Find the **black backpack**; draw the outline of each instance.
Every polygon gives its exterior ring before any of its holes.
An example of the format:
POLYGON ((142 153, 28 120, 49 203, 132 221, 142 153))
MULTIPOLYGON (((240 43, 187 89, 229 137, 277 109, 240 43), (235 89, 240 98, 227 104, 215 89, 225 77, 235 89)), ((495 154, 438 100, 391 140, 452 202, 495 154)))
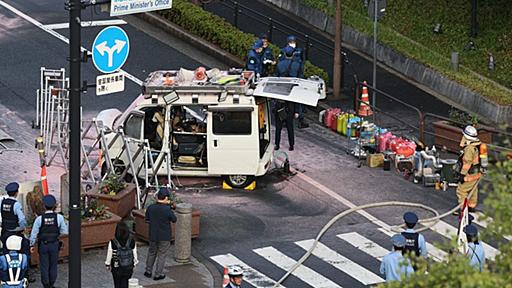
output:
POLYGON ((133 240, 130 236, 123 247, 120 243, 119 243, 117 239, 113 239, 113 241, 117 247, 114 254, 113 258, 114 264, 118 264, 113 266, 116 267, 133 267, 134 265, 134 259, 133 250, 131 246, 133 240))

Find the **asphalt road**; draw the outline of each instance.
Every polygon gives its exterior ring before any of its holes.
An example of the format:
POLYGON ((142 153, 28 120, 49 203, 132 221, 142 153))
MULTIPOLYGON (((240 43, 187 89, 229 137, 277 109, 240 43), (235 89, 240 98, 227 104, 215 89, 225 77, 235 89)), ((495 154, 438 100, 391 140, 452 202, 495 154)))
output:
MULTIPOLYGON (((310 242, 294 242, 314 239, 320 228, 334 216, 352 206, 382 201, 408 201, 426 204, 443 213, 455 204, 454 191, 442 192, 416 185, 393 172, 358 166, 356 159, 346 153, 346 139, 313 123, 316 115, 310 114, 311 128, 298 131, 295 150, 289 153, 292 166, 297 173, 291 176, 275 171, 259 179, 257 189, 253 191, 221 190, 217 187, 220 180, 212 179, 206 189, 189 178, 187 186, 179 189, 179 196, 201 210, 201 236, 193 242, 193 248, 215 264, 220 273, 227 258, 231 262, 235 257, 246 264, 245 268, 252 268, 252 273, 246 275, 246 280, 255 284, 242 287, 267 287, 282 276, 290 265, 305 252, 298 244, 306 245, 310 242)), ((320 241, 331 251, 309 258, 299 273, 288 278, 283 284, 287 287, 361 287, 379 281, 379 253, 390 248, 389 233, 378 229, 401 223, 402 214, 408 209, 392 207, 368 210, 368 214, 351 214, 334 225, 320 241), (369 239, 361 242, 361 236, 369 239), (378 250, 376 244, 384 248, 378 250), (373 247, 372 253, 366 250, 373 247)), ((67 44, 23 19, 18 15, 0 5, 0 50, 3 54, 0 64, 0 103, 19 115, 28 122, 33 119, 35 111, 35 91, 38 87, 40 66, 56 68, 66 67, 67 44)), ((132 49, 125 70, 140 79, 144 79, 148 71, 165 68, 197 67, 204 59, 192 49, 172 48, 158 32, 139 23, 123 25, 132 41, 132 49)), ((45 25, 66 22, 66 14, 62 9, 62 4, 51 0, 17 2, 0 0, 0 4, 7 3, 45 25)), ((135 83, 127 82, 126 92, 97 98, 92 90, 82 97, 85 114, 93 115, 102 109, 113 107, 124 109, 138 93, 139 87, 135 83)), ((100 27, 83 28, 83 46, 88 48, 100 27)), ((441 234, 430 230, 424 233, 429 243, 446 240, 441 234)), ((84 79, 93 79, 98 74, 89 63, 82 67, 84 79)), ((457 219, 451 216, 443 220, 454 229, 457 219)), ((430 215, 426 211, 416 210, 422 219, 430 215)), ((108 18, 103 14, 93 15, 95 20, 108 18)), ((54 30, 67 37, 67 29, 54 30)), ((28 123, 20 124, 20 129, 30 129, 28 123)), ((283 149, 287 149, 287 143, 282 143, 283 149)))

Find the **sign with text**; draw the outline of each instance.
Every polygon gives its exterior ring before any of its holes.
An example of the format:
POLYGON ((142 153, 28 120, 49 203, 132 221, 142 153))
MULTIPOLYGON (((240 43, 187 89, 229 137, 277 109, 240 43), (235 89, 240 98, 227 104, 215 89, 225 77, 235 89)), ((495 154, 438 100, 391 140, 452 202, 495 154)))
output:
POLYGON ((168 9, 172 8, 172 0, 111 0, 111 5, 110 16, 116 16, 153 11, 159 10, 168 9))
POLYGON ((96 81, 96 94, 97 96, 120 92, 124 91, 125 87, 125 76, 123 72, 115 73, 97 76, 96 81))

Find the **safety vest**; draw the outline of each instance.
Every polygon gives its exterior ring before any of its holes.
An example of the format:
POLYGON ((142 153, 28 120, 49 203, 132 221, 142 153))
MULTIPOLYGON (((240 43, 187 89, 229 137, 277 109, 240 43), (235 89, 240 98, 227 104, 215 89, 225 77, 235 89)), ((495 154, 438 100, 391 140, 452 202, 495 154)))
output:
POLYGON ((25 271, 22 269, 23 261, 23 255, 18 253, 14 255, 9 254, 3 255, 5 256, 8 268, 9 280, 7 281, 2 281, 2 287, 26 287, 26 282, 24 278, 25 271))
POLYGON ((53 212, 49 213, 44 213, 41 217, 41 225, 38 237, 39 241, 43 242, 52 243, 58 240, 59 234, 59 230, 57 217, 57 213, 53 212))
POLYGON ((410 253, 414 252, 416 256, 420 256, 419 239, 419 233, 413 232, 403 232, 401 233, 406 239, 406 243, 404 248, 404 252, 406 253, 410 253))
POLYGON ((17 200, 9 198, 6 198, 2 200, 1 204, 2 228, 2 233, 15 229, 18 225, 18 221, 19 221, 18 217, 14 212, 14 206, 17 201, 17 200))

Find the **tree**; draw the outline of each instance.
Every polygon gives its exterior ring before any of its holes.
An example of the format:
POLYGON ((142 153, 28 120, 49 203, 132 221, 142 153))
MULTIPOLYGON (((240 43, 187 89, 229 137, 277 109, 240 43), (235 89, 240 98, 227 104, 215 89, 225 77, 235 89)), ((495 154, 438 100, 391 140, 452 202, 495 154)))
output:
MULTIPOLYGON (((488 260, 484 271, 480 272, 470 267, 466 257, 458 253, 450 254, 444 262, 429 264, 427 275, 425 271, 427 266, 427 261, 420 261, 419 268, 417 272, 405 281, 380 285, 384 287, 454 287, 483 288, 512 287, 512 242, 503 242, 503 236, 512 235, 512 160, 504 157, 491 166, 487 177, 491 184, 486 185, 487 197, 483 202, 486 209, 486 216, 495 219, 484 231, 480 231, 480 239, 492 239, 498 241, 500 253, 492 263, 488 260)), ((455 240, 451 244, 452 251, 456 251, 455 240)))

